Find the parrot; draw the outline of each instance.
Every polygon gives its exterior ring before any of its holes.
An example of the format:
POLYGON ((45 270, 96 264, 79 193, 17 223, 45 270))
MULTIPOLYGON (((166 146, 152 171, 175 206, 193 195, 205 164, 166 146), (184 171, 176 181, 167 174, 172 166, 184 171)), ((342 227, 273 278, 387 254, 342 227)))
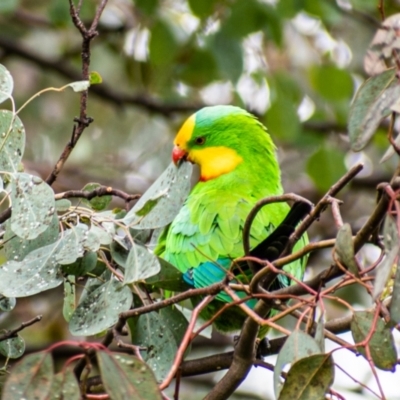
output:
MULTIPOLYGON (((206 106, 193 114, 185 121, 175 137, 172 158, 173 162, 178 165, 182 162, 190 162, 198 165, 200 174, 199 180, 193 187, 177 215, 161 234, 154 252, 179 270, 183 275, 184 280, 191 288, 203 288, 221 281, 226 278, 228 272, 234 272, 234 282, 248 284, 254 271, 250 271, 246 263, 242 262, 237 269, 232 261, 244 255, 242 234, 245 222, 248 215, 258 201, 266 197, 283 194, 281 176, 275 146, 265 126, 254 116, 242 108, 228 105, 206 106)), ((292 208, 293 212, 289 213, 290 207, 286 202, 266 204, 258 213, 252 224, 249 237, 251 250, 250 254, 259 257, 269 252, 261 251, 265 244, 270 250, 279 240, 279 233, 286 225, 292 228, 282 236, 287 239, 300 221, 309 211, 309 206, 292 208), (267 239, 278 226, 277 233, 272 235, 273 239, 267 239)), ((230 333, 241 329, 246 315, 238 306, 227 308, 213 323, 217 330, 224 333, 230 333)), ((220 292, 215 298, 199 315, 206 320, 210 320, 225 304, 234 301, 226 292, 220 292)), ((306 259, 302 258, 287 265, 283 269, 301 281, 305 270, 306 259)), ((278 287, 286 287, 291 283, 286 276, 280 274, 273 284, 278 287)), ((305 233, 296 244, 294 250, 304 247, 309 240, 305 233)), ((245 303, 252 308, 256 305, 257 299, 250 299, 245 303)), ((242 298, 248 295, 244 292, 237 291, 238 296, 242 298)), ((281 249, 287 244, 283 241, 281 249)))

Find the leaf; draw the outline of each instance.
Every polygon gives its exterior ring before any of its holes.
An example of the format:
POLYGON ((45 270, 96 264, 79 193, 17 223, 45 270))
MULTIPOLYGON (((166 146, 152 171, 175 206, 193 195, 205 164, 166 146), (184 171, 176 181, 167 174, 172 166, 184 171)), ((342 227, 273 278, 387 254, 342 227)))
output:
MULTIPOLYGON (((378 317, 376 327, 369 343, 371 357, 376 367, 383 370, 394 371, 397 361, 397 354, 392 334, 390 328, 386 326, 382 319, 378 317)), ((351 330, 355 343, 362 342, 369 335, 374 319, 374 312, 368 311, 357 311, 354 312, 351 324, 351 330)), ((365 358, 366 356, 365 347, 358 346, 357 349, 365 358)))
POLYGON ((316 354, 320 354, 320 347, 316 340, 302 331, 295 330, 287 339, 279 353, 274 370, 274 388, 275 396, 278 397, 282 389, 282 383, 280 380, 280 376, 283 369, 286 364, 293 363, 300 359, 316 354))
POLYGON ((135 318, 129 318, 128 323, 130 330, 133 344, 145 348, 141 353, 144 360, 150 367, 153 371, 158 382, 161 382, 167 375, 173 363, 178 347, 176 340, 176 332, 170 329, 169 321, 165 319, 163 315, 156 312, 151 312, 135 318))
POLYGON ((8 70, 2 65, 0 63, 0 104, 9 98, 10 98, 12 93, 14 84, 12 76, 8 70))
POLYGON ((6 297, 0 296, 0 310, 6 312, 13 310, 16 304, 16 299, 13 297, 6 297))
POLYGON ((190 179, 192 168, 192 164, 184 162, 177 168, 172 162, 159 178, 158 178, 122 220, 124 223, 134 229, 155 229, 166 225, 172 221, 182 206, 190 190, 190 179), (158 198, 157 204, 152 207, 150 212, 144 216, 137 215, 137 211, 141 212, 148 201, 153 201, 158 198))
POLYGON ((143 280, 156 274, 160 271, 160 264, 157 257, 153 254, 145 247, 138 244, 133 244, 129 252, 125 265, 124 284, 127 284, 143 280))
POLYGON ((50 392, 52 381, 54 378, 54 369, 51 354, 44 352, 40 352, 25 356, 23 359, 14 366, 11 374, 7 380, 3 389, 2 396, 3 399, 25 399, 46 400, 50 392))
POLYGON ((354 85, 353 80, 349 72, 343 69, 331 65, 329 66, 315 66, 310 69, 310 81, 313 89, 328 101, 336 101, 345 100, 350 101, 352 96, 354 85))
POLYGON ((54 376, 50 392, 51 394, 50 400, 78 400, 82 399, 80 388, 74 373, 72 367, 68 367, 68 368, 61 371, 54 376))
POLYGON ((159 273, 146 279, 146 284, 159 288, 168 290, 181 292, 189 289, 190 287, 183 279, 183 275, 178 269, 168 262, 161 258, 158 258, 161 267, 159 273))
POLYGON ((211 15, 213 12, 217 2, 217 0, 204 0, 200 1, 196 0, 188 0, 189 6, 194 15, 202 19, 204 19, 211 15))
POLYGON ((340 151, 334 148, 322 147, 314 153, 308 160, 306 166, 306 171, 313 181, 318 190, 323 193, 327 191, 331 186, 335 182, 347 171, 344 164, 344 154, 340 151))
POLYGON ((378 75, 371 77, 361 85, 354 99, 350 109, 348 127, 352 151, 360 151, 365 147, 373 135, 382 119, 391 113, 390 107, 396 102, 400 95, 400 85, 398 84, 394 69, 390 69, 378 75))
MULTIPOLYGON (((89 231, 91 235, 95 235, 99 241, 101 245, 108 245, 112 243, 113 233, 114 232, 107 229, 107 228, 102 226, 92 225, 89 231)), ((112 226, 113 228, 113 224, 111 224, 112 226)))
MULTIPOLYGON (((383 239, 385 250, 385 256, 381 263, 377 266, 376 271, 373 294, 374 300, 381 296, 386 297, 391 293, 391 289, 386 287, 392 272, 396 266, 395 262, 399 254, 400 249, 398 235, 397 225, 396 221, 392 215, 386 214, 383 226, 383 239)), ((393 306, 393 298, 391 303, 393 306)))
POLYGON ((11 222, 11 230, 21 238, 29 240, 35 239, 51 225, 53 221, 53 217, 55 213, 55 206, 54 193, 50 186, 40 178, 35 176, 24 173, 14 174, 11 184, 12 189, 11 196, 12 209, 11 222))
POLYGON ((91 71, 89 74, 89 79, 90 85, 99 84, 101 84, 103 81, 101 75, 96 71, 91 71))
POLYGON ((6 224, 6 229, 4 237, 5 242, 4 247, 5 253, 8 260, 14 260, 19 261, 23 260, 26 255, 39 248, 54 243, 58 239, 59 233, 59 223, 57 215, 54 214, 51 222, 47 229, 35 238, 30 240, 23 239, 18 236, 12 231, 10 222, 8 220, 6 224))
POLYGON ((21 357, 24 354, 25 350, 25 343, 24 339, 17 335, 17 336, 0 342, 0 353, 5 357, 13 359, 21 357))
POLYGON ((19 170, 20 163, 25 149, 25 129, 19 117, 8 110, 0 110, 0 171, 15 172, 19 170))
POLYGON ((0 293, 7 297, 26 297, 59 286, 63 281, 55 256, 61 244, 61 240, 54 243, 35 250, 28 254, 22 262, 14 261, 7 261, 0 269, 0 293))
POLYGON ((76 336, 85 336, 94 335, 107 329, 117 322, 119 313, 129 310, 132 303, 132 294, 129 288, 113 278, 112 277, 109 281, 103 284, 83 297, 78 306, 73 314, 69 323, 69 328, 71 333, 76 336))
POLYGON ((279 397, 280 400, 290 399, 293 400, 319 400, 324 398, 327 391, 334 381, 334 363, 331 355, 327 354, 316 354, 309 357, 300 359, 292 365, 287 375, 286 380, 279 397))
POLYGON ((391 302, 390 309, 390 315, 391 321, 397 324, 400 322, 400 273, 399 260, 396 267, 396 272, 393 284, 393 289, 391 302))
POLYGON ((69 209, 72 205, 71 201, 67 199, 58 199, 60 200, 56 200, 55 204, 57 213, 58 212, 61 213, 68 211, 69 209))
POLYGON ((113 400, 123 400, 127 399, 144 400, 161 400, 162 396, 158 388, 158 385, 150 368, 144 363, 135 357, 123 354, 113 354, 103 351, 98 351, 96 354, 103 384, 107 392, 113 400))
POLYGON ((149 45, 150 59, 151 63, 155 66, 164 67, 171 63, 174 59, 177 53, 179 48, 179 44, 177 38, 173 29, 168 20, 160 20, 156 21, 152 27, 149 45))
POLYGON ((78 258, 83 256, 84 252, 84 243, 87 237, 88 231, 88 227, 83 224, 79 224, 74 226, 67 230, 63 233, 62 242, 60 246, 59 250, 55 256, 55 260, 62 265, 67 265, 75 262, 78 258))
POLYGON ((338 232, 335 244, 335 250, 342 264, 347 267, 350 272, 356 276, 360 275, 358 269, 355 259, 354 249, 351 229, 350 224, 347 223, 340 227, 338 232))
MULTIPOLYGON (((112 195, 104 195, 106 196, 95 197, 90 200, 88 200, 84 198, 82 198, 82 202, 92 208, 93 210, 98 211, 102 211, 106 209, 109 205, 112 199, 112 195)), ((103 186, 104 185, 102 185, 98 183, 87 183, 82 190, 82 191, 91 192, 103 186)))
POLYGON ((92 272, 95 268, 97 264, 97 253, 93 252, 86 252, 84 256, 78 259, 72 264, 62 265, 62 270, 65 274, 79 277, 81 276, 85 276, 88 272, 92 272))
POLYGON ((81 80, 83 81, 78 81, 70 83, 67 85, 65 86, 68 86, 72 88, 74 92, 81 92, 87 90, 90 86, 90 81, 88 80, 81 80))
POLYGON ((322 311, 321 314, 317 321, 315 322, 316 324, 316 328, 314 338, 317 343, 318 343, 321 353, 325 353, 325 340, 324 331, 325 327, 324 320, 324 314, 322 311))
POLYGON ((76 308, 76 304, 75 281, 75 276, 71 275, 64 280, 64 292, 63 309, 63 313, 64 319, 68 322, 69 322, 76 308))

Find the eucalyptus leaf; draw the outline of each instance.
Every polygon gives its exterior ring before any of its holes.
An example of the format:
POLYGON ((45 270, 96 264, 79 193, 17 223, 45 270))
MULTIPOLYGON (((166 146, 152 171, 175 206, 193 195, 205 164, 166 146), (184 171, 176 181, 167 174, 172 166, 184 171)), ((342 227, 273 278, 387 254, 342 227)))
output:
POLYGON ((45 351, 37 353, 30 354, 25 357, 13 367, 13 371, 7 380, 3 389, 2 394, 2 399, 25 399, 46 400, 50 394, 53 378, 54 380, 54 368, 51 353, 45 351))
POLYGON ((172 221, 181 208, 190 190, 190 178, 192 170, 192 164, 184 162, 178 168, 172 163, 145 193, 128 213, 122 221, 131 228, 136 229, 155 229, 166 225, 172 221))
POLYGON ((328 354, 315 354, 308 357, 300 359, 293 364, 288 373, 286 379, 279 397, 279 400, 284 400, 288 399, 295 400, 317 400, 324 399, 325 395, 329 388, 333 383, 334 379, 334 364, 332 356, 328 354))
POLYGON ((5 242, 4 247, 5 253, 8 260, 23 260, 25 256, 34 250, 47 245, 54 243, 57 239, 59 235, 59 223, 57 215, 54 214, 51 222, 47 229, 35 238, 30 240, 23 239, 18 236, 12 231, 10 222, 8 220, 6 224, 6 229, 4 237, 5 242))
POLYGON ((75 276, 71 275, 64 280, 64 290, 63 309, 63 313, 64 319, 68 322, 71 318, 76 308, 76 297, 75 286, 76 288, 75 281, 75 276))
POLYGON ((390 69, 370 78, 361 85, 354 99, 350 109, 348 127, 351 146, 353 151, 360 151, 366 146, 376 130, 381 120, 392 112, 390 108, 396 102, 400 95, 400 87, 396 77, 396 73, 394 69, 390 69))
POLYGON ((158 382, 163 381, 170 369, 174 360, 178 347, 176 342, 174 333, 169 329, 167 321, 158 312, 150 312, 135 318, 129 318, 128 323, 130 330, 133 344, 144 348, 141 352, 143 359, 150 367, 153 371, 158 382))
POLYGON ((5 357, 13 359, 21 357, 24 354, 25 350, 25 343, 24 339, 17 335, 17 336, 0 342, 0 353, 5 357))
MULTIPOLYGON (((374 312, 368 311, 358 311, 354 312, 351 324, 351 330, 355 343, 359 343, 365 340, 373 329, 373 333, 369 342, 369 345, 371 357, 376 367, 383 370, 394 371, 397 361, 397 353, 390 327, 385 325, 385 324, 381 318, 377 319, 375 328, 373 327, 374 319, 375 319, 374 312)), ((366 354, 365 347, 360 346, 356 349, 366 358, 366 354)))
POLYGON ((14 174, 12 181, 11 204, 12 202, 11 230, 17 235, 23 239, 31 240, 36 238, 52 224, 55 211, 55 206, 54 193, 51 187, 40 178, 35 176, 24 173, 14 174))
POLYGON ((129 252, 125 265, 124 284, 127 284, 143 280, 156 274, 160 271, 160 264, 157 257, 153 254, 145 247, 141 245, 134 243, 132 247, 129 252))
POLYGON ((298 360, 321 352, 319 343, 313 338, 302 331, 296 329, 286 340, 278 355, 274 370, 274 393, 278 399, 283 386, 280 376, 285 366, 290 363, 294 363, 298 360))
POLYGON ((72 367, 67 367, 58 373, 54 376, 50 392, 51 394, 51 400, 81 400, 82 398, 80 388, 75 375, 72 367))
POLYGON ((163 398, 159 389, 153 373, 149 367, 143 362, 137 358, 126 354, 113 354, 103 351, 98 351, 96 354, 102 380, 105 389, 109 396, 114 400, 123 400, 127 399, 144 400, 160 400, 163 398))
POLYGON ((12 76, 8 70, 2 65, 0 63, 0 104, 9 98, 10 98, 12 93, 14 84, 12 76))
POLYGON ((399 260, 398 260, 396 268, 395 279, 394 277, 392 296, 391 304, 390 309, 390 317, 392 322, 396 324, 400 323, 400 269, 399 264, 400 264, 399 260))
POLYGON ((63 280, 56 257, 56 255, 62 245, 60 240, 54 243, 35 250, 28 254, 22 262, 14 261, 7 261, 0 269, 0 293, 7 297, 26 297, 59 286, 63 280))
POLYGON ((358 269, 355 259, 354 249, 351 229, 350 224, 347 223, 340 227, 338 232, 336 241, 335 246, 335 250, 340 260, 349 271, 356 276, 360 275, 358 269))
POLYGON ((0 110, 0 171, 17 172, 19 168, 25 148, 25 129, 19 117, 8 110, 0 110))
POLYGON ((58 199, 60 200, 56 200, 55 204, 56 210, 59 213, 63 213, 69 210, 69 209, 72 205, 71 201, 67 199, 58 199))
POLYGON ((6 297, 0 296, 0 310, 6 312, 13 310, 16 304, 16 299, 13 297, 6 297))
POLYGON ((111 279, 84 296, 83 300, 81 300, 71 318, 69 324, 69 328, 71 333, 76 336, 85 336, 94 335, 103 331, 115 324, 118 320, 118 315, 122 312, 129 310, 132 303, 132 293, 129 288, 113 278, 111 279))
POLYGON ((83 256, 84 252, 84 243, 87 237, 88 229, 87 225, 80 224, 76 226, 71 226, 71 228, 67 230, 63 233, 62 245, 56 255, 55 258, 58 263, 62 265, 66 265, 75 262, 78 258, 83 256))
MULTIPOLYGON (((384 291, 393 270, 394 264, 396 259, 399 255, 399 248, 398 244, 391 249, 387 253, 385 250, 385 257, 382 261, 377 267, 376 270, 375 280, 374 284, 373 295, 374 300, 381 296, 384 291)), ((393 299, 392 301, 392 307, 393 305, 393 299)))
MULTIPOLYGON (((93 198, 89 200, 82 198, 82 202, 90 207, 94 210, 97 211, 101 211, 106 209, 109 205, 112 199, 112 195, 107 195, 103 196, 98 196, 93 198)), ((98 183, 87 183, 82 190, 82 191, 91 192, 103 186, 104 185, 102 185, 98 183)))

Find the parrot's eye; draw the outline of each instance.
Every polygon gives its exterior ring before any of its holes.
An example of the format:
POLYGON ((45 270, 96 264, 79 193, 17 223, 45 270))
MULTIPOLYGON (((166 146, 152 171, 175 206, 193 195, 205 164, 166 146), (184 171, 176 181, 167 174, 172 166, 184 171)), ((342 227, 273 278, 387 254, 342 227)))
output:
POLYGON ((201 145, 205 143, 205 137, 202 137, 200 136, 195 138, 195 143, 199 145, 201 145))

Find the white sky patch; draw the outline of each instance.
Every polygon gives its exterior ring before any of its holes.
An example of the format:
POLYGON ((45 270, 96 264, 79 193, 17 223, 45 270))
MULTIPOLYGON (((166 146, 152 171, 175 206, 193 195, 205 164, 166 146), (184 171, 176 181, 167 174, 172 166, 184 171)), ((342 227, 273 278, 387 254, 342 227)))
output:
POLYGON ((126 37, 124 45, 124 52, 128 55, 132 56, 135 60, 143 62, 148 60, 149 54, 149 45, 150 33, 148 29, 139 26, 131 30, 130 30, 126 37))
POLYGON ((263 37, 263 32, 257 32, 246 37, 243 42, 244 62, 244 70, 248 75, 259 70, 267 70, 267 63, 262 51, 263 37))
POLYGON ((315 35, 321 28, 321 24, 320 20, 309 15, 306 13, 302 12, 295 15, 297 16, 292 19, 292 21, 297 30, 301 33, 305 35, 315 35))
POLYGON ((297 113, 301 122, 307 121, 314 114, 315 110, 315 104, 309 96, 304 96, 297 110, 297 113))
POLYGON ((342 40, 338 40, 340 41, 337 41, 333 49, 332 48, 331 55, 332 59, 339 68, 344 68, 348 66, 352 60, 352 54, 351 50, 347 44, 342 40))
POLYGON ((264 78, 261 83, 257 83, 251 76, 243 74, 240 78, 236 87, 237 91, 247 107, 259 113, 263 113, 269 108, 270 104, 270 90, 267 82, 264 78))
POLYGON ((200 95, 202 99, 205 103, 209 105, 228 104, 232 101, 232 96, 233 88, 231 82, 215 82, 208 85, 200 91, 200 95))
POLYGON ((345 155, 345 157, 344 162, 346 167, 348 170, 360 162, 364 164, 364 168, 361 170, 357 176, 360 178, 370 176, 373 172, 373 164, 369 156, 363 151, 355 153, 356 152, 350 151, 345 155))

